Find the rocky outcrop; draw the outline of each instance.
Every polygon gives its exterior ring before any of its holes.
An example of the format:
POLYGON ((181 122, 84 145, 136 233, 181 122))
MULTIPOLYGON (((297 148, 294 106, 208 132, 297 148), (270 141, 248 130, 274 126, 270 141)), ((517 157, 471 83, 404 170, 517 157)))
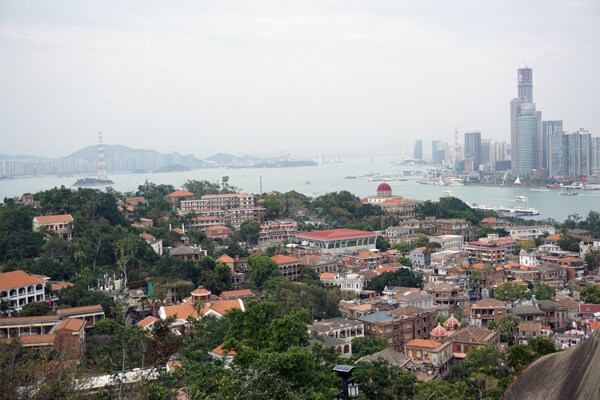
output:
POLYGON ((585 400, 600 399, 600 329, 598 329, 586 340, 577 347, 543 357, 531 364, 509 387, 502 398, 504 400, 585 400))

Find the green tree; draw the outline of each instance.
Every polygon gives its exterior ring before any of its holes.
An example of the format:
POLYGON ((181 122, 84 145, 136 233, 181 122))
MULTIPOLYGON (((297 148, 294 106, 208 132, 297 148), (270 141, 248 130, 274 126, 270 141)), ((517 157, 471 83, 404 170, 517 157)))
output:
POLYGON ((555 289, 554 289, 548 285, 541 282, 539 282, 535 284, 534 288, 533 293, 536 297, 537 300, 550 300, 554 298, 555 296, 555 289))
POLYGON ((536 246, 535 241, 534 239, 530 239, 532 240, 519 241, 516 246, 514 254, 517 255, 519 254, 521 249, 528 248, 532 248, 536 246))
POLYGON ((405 241, 401 241, 396 243, 391 247, 403 253, 407 253, 411 250, 411 246, 405 241))
POLYGON ((413 266, 412 262, 409 258, 405 257, 401 257, 397 259, 397 263, 398 262, 402 265, 407 267, 411 267, 413 266))
POLYGON ((357 364, 357 368, 353 372, 356 381, 360 386, 360 395, 368 399, 376 399, 389 400, 406 398, 413 395, 413 387, 417 381, 415 375, 398 367, 391 366, 387 360, 380 359, 372 362, 361 362, 357 364))
POLYGON ((42 301, 44 302, 34 302, 24 305, 22 311, 18 313, 20 317, 41 316, 47 315, 52 313, 52 306, 48 302, 42 301))
POLYGON ((369 336, 358 337, 352 340, 352 359, 357 360, 362 357, 376 353, 388 347, 387 339, 373 335, 367 335, 369 336))
POLYGON ((527 346, 535 353, 536 357, 540 357, 545 355, 554 353, 557 351, 555 345, 552 341, 541 336, 539 336, 532 339, 527 339, 527 346))
POLYGON ((278 264, 273 260, 268 257, 259 255, 253 255, 248 258, 248 263, 250 267, 250 280, 257 288, 261 289, 268 280, 274 277, 281 276, 281 273, 278 264))
POLYGON ((213 315, 207 315, 200 319, 193 319, 190 323, 191 325, 189 335, 184 336, 184 341, 181 352, 182 356, 187 359, 199 362, 204 362, 207 353, 223 343, 223 339, 227 333, 228 327, 225 318, 218 318, 213 315))
POLYGON ((387 251, 390 247, 390 244, 388 240, 384 237, 382 235, 378 235, 376 241, 376 248, 383 252, 387 251))
POLYGON ((518 332, 518 328, 521 320, 518 316, 511 314, 506 314, 499 318, 498 323, 498 328, 501 333, 501 340, 506 342, 512 343, 518 332))
POLYGON ((385 272, 378 276, 373 278, 365 288, 369 290, 374 290, 381 294, 386 286, 398 286, 407 287, 422 288, 423 284, 421 276, 415 274, 411 271, 405 268, 401 268, 392 272, 385 272))
POLYGON ((579 244, 582 240, 578 238, 573 236, 567 235, 561 235, 559 239, 557 244, 562 250, 575 252, 579 252, 580 248, 579 244))
POLYGON ((590 250, 585 256, 586 269, 591 272, 600 270, 600 251, 598 250, 590 250))
POLYGON ((592 304, 600 304, 600 287, 596 285, 592 285, 584 288, 580 293, 580 300, 585 303, 592 304))
POLYGON ((243 240, 247 243, 254 244, 258 243, 260 228, 260 224, 255 220, 247 220, 242 223, 240 227, 240 233, 243 240))
POLYGON ((519 371, 525 366, 529 364, 535 358, 530 349, 524 345, 516 344, 511 347, 507 359, 507 365, 515 371, 519 371))
POLYGON ((487 346, 483 347, 473 347, 467 354, 466 362, 469 367, 470 371, 475 372, 483 373, 487 375, 498 377, 501 373, 501 365, 502 357, 499 351, 493 346, 487 346))
POLYGON ((210 277, 206 286, 209 290, 217 295, 224 291, 231 290, 232 286, 232 277, 231 268, 225 264, 220 262, 216 266, 210 275, 210 277))
POLYGON ((114 335, 117 331, 123 327, 123 326, 118 323, 112 318, 105 318, 95 323, 93 328, 90 331, 89 335, 114 335))
POLYGON ((520 284, 507 282, 504 283, 494 290, 494 298, 501 301, 508 301, 513 302, 521 299, 525 299, 529 298, 531 294, 528 292, 526 287, 520 284))

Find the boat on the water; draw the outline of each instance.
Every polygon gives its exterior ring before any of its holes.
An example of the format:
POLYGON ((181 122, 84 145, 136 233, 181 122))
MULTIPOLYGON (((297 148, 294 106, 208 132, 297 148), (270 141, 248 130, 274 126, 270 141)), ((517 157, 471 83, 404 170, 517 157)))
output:
POLYGON ((473 203, 467 203, 468 206, 474 209, 484 210, 489 211, 494 211, 500 214, 507 216, 531 216, 540 214, 539 210, 532 208, 525 208, 514 206, 494 206, 480 205, 473 203))
POLYGON ((526 196, 518 195, 520 196, 516 196, 516 200, 517 202, 521 202, 525 203, 528 202, 528 198, 526 196))
POLYGON ((576 192, 568 192, 564 191, 566 192, 561 192, 560 195, 569 196, 575 196, 579 194, 576 192))
POLYGON ((454 195, 455 194, 451 191, 444 191, 444 194, 443 192, 444 197, 453 197, 454 195))

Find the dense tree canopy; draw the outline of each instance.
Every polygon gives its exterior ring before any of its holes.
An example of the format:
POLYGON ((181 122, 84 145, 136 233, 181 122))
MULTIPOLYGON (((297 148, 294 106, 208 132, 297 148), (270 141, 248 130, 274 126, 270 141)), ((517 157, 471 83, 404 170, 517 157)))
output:
POLYGON ((369 290, 374 290, 381 294, 386 286, 396 286, 418 288, 423 288, 423 282, 421 276, 414 273, 408 269, 404 268, 401 268, 393 272, 385 272, 380 275, 373 278, 365 288, 369 290))

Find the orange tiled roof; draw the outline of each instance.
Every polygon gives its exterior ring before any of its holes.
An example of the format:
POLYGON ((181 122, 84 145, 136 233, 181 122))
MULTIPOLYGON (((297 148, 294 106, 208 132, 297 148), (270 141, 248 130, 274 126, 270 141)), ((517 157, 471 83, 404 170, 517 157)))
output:
POLYGON ((34 277, 28 274, 21 270, 16 270, 18 271, 13 271, 4 273, 0 273, 0 290, 5 290, 19 287, 23 286, 32 285, 40 283, 44 281, 44 279, 39 277, 34 277))
POLYGON ((320 279, 335 279, 335 274, 331 273, 321 273, 320 275, 320 279))
POLYGON ((44 316, 20 317, 0 318, 0 324, 12 324, 21 323, 42 322, 50 322, 57 321, 59 318, 55 315, 46 315, 44 316))
POLYGON ((243 304, 241 300, 235 299, 237 300, 225 300, 215 301, 210 305, 210 309, 220 314, 220 315, 224 315, 226 311, 231 309, 238 308, 243 310, 243 304))
POLYGON ((273 260, 278 264, 281 264, 293 262, 299 262, 299 259, 283 255, 279 254, 272 257, 269 257, 273 260))
POLYGON ((39 223, 43 224, 50 223, 67 222, 71 222, 73 221, 73 217, 69 214, 63 214, 61 215, 38 216, 33 218, 39 223))
POLYGON ((57 326, 56 330, 64 329, 78 332, 85 326, 86 322, 86 321, 81 319, 75 318, 69 318, 62 320, 58 326, 57 326))
POLYGON ((228 297, 247 296, 252 296, 255 294, 249 289, 240 289, 242 290, 225 291, 221 293, 221 297, 228 297))
POLYGON ((70 282, 62 282, 60 283, 52 284, 52 290, 59 290, 67 287, 74 286, 74 284, 70 282))
POLYGON ((205 295, 210 295, 211 293, 210 291, 204 288, 196 288, 192 293, 192 295, 196 295, 200 296, 205 295))
POLYGON ((205 228, 205 231, 212 230, 228 230, 230 229, 223 225, 214 225, 216 226, 212 226, 205 228))
POLYGON ((405 346, 418 347, 436 348, 443 344, 442 343, 435 341, 431 340, 419 339, 414 339, 409 342, 405 344, 405 346))
POLYGON ((90 306, 75 307, 71 308, 63 309, 58 310, 58 313, 62 315, 77 314, 77 313, 92 312, 94 311, 99 312, 103 312, 103 309, 101 305, 92 305, 90 306))
POLYGON ((233 263, 235 260, 231 257, 226 254, 224 254, 216 260, 217 264, 218 262, 229 263, 233 263))
MULTIPOLYGON (((226 355, 222 348, 223 345, 219 345, 219 346, 212 350, 212 352, 213 352, 220 355, 226 355)), ((237 353, 232 349, 227 352, 227 355, 236 355, 237 353)))
POLYGON ((561 236, 560 234, 556 234, 554 235, 552 235, 545 238, 548 240, 560 240, 561 236))
POLYGON ((144 232, 145 233, 140 234, 141 237, 147 240, 154 240, 155 238, 154 236, 148 233, 144 232))
POLYGON ((379 254, 371 251, 364 251, 362 252, 361 252, 355 257, 360 258, 364 258, 379 257, 383 257, 379 254))
POLYGON ((165 196, 168 197, 182 197, 193 196, 194 194, 188 191, 182 190, 177 190, 165 196))
POLYGON ((148 326, 154 322, 158 320, 158 319, 152 316, 149 316, 147 317, 135 324, 143 328, 147 327, 148 326))
POLYGON ((55 334, 43 334, 41 335, 25 335, 19 336, 19 341, 24 345, 45 345, 54 344, 55 334))

